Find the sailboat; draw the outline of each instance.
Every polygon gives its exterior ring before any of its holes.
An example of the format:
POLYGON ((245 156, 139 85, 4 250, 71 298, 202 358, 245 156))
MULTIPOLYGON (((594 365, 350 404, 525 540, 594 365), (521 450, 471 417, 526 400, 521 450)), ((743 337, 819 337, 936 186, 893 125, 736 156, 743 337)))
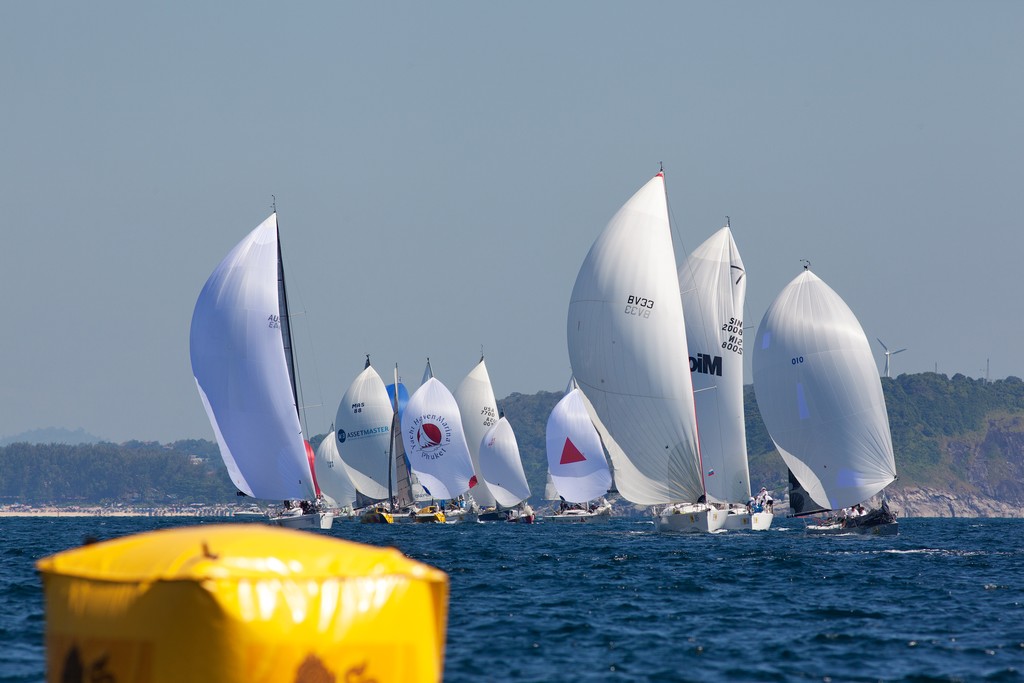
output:
MULTIPOLYGON (((764 424, 790 472, 790 504, 794 517, 840 511, 868 501, 896 479, 894 456, 883 393, 868 340, 855 315, 835 291, 810 270, 808 262, 803 271, 782 290, 763 316, 756 335, 753 362, 755 390, 764 424)), ((864 533, 889 535, 898 533, 897 521, 884 500, 880 508, 860 517, 835 515, 805 528, 812 533, 864 533)))
POLYGON ((496 497, 490 490, 481 468, 481 442, 490 429, 496 425, 499 419, 496 401, 484 358, 481 354, 480 360, 460 383, 453 393, 461 415, 466 439, 477 480, 470 495, 475 506, 469 508, 482 521, 505 519, 504 511, 498 510, 496 497))
MULTIPOLYGON (((477 482, 458 407, 454 397, 444 384, 431 375, 411 396, 402 414, 401 427, 403 445, 412 471, 433 499, 454 501, 471 489, 477 482)), ((417 521, 447 521, 444 512, 439 505, 432 505, 417 512, 417 521)))
POLYGON ((241 493, 255 498, 286 501, 286 510, 271 515, 270 521, 288 526, 329 529, 334 521, 316 485, 313 450, 303 437, 276 211, 234 247, 212 273, 197 299, 190 327, 190 357, 198 390, 214 431, 229 477, 241 493))
POLYGON ((543 517, 544 522, 604 522, 611 518, 611 505, 604 497, 613 482, 599 435, 591 420, 579 388, 573 383, 567 393, 553 408, 546 425, 546 450, 548 462, 548 480, 553 490, 545 495, 548 500, 559 500, 558 509, 543 517))
POLYGON ((708 501, 726 506, 727 514, 724 528, 764 530, 770 527, 774 514, 768 510, 756 511, 750 507, 751 493, 746 445, 743 391, 743 311, 747 281, 745 269, 729 225, 719 230, 694 250, 678 270, 685 319, 687 344, 706 488, 708 501))
MULTIPOLYGON (((501 519, 526 523, 532 523, 535 519, 534 511, 526 501, 531 494, 523 467, 517 440, 510 423, 503 414, 483 437, 480 447, 480 462, 482 474, 487 481, 491 482, 490 491, 501 508, 501 519)), ((485 521, 482 514, 480 520, 485 521)))
MULTIPOLYGON (((351 516, 356 496, 356 489, 346 469, 338 451, 334 424, 315 451, 315 469, 322 494, 328 506, 351 516)), ((340 516, 335 512, 335 520, 340 516)))
POLYGON ((390 521, 392 490, 391 442, 394 410, 391 398, 383 381, 372 365, 368 354, 363 369, 346 390, 339 404, 336 416, 334 437, 342 464, 358 492, 366 499, 377 502, 359 514, 361 521, 390 521))
POLYGON ((584 396, 593 421, 611 457, 617 489, 624 498, 637 504, 657 507, 656 526, 659 530, 714 531, 724 525, 725 513, 706 502, 682 303, 669 221, 664 176, 660 171, 621 207, 592 246, 578 274, 569 305, 567 332, 571 370, 584 396))

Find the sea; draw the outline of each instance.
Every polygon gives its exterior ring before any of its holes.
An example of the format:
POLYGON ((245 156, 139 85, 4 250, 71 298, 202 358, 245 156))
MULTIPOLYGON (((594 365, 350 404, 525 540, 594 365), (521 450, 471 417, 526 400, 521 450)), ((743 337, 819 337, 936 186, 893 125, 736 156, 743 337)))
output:
MULTIPOLYGON (((1024 681, 1024 519, 902 518, 898 537, 821 537, 805 535, 801 520, 776 519, 771 531, 685 535, 660 533, 644 518, 617 518, 605 525, 508 524, 366 525, 340 520, 328 534, 365 544, 396 547, 408 556, 444 570, 451 580, 444 672, 446 682, 717 681, 1024 681)), ((224 518, 164 517, 0 517, 0 683, 45 681, 45 618, 41 580, 33 564, 40 558, 81 544, 89 536, 104 540, 171 526, 223 523, 224 518)))

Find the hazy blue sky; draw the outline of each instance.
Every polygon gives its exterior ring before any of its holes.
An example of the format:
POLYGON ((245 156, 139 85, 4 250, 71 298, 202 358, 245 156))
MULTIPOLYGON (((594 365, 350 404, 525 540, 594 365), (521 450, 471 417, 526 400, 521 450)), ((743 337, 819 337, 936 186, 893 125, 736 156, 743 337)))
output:
POLYGON ((312 433, 327 430, 343 392, 369 353, 383 375, 396 363, 415 387, 429 355, 438 378, 454 388, 485 351, 496 395, 563 389, 570 374, 565 338, 568 299, 577 270, 593 240, 621 204, 665 163, 672 215, 684 250, 692 249, 730 218, 748 273, 747 323, 753 327, 805 258, 856 312, 882 364, 877 338, 909 350, 894 357, 894 373, 929 371, 983 377, 990 358, 992 378, 1024 375, 1021 201, 1024 164, 1024 2, 956 2, 580 2, 0 3, 0 191, 4 220, 0 272, 4 305, 0 437, 47 426, 79 427, 111 441, 213 437, 192 378, 188 347, 190 315, 202 283, 230 248, 268 215, 275 194, 294 308, 307 312, 296 324, 305 394, 312 433))

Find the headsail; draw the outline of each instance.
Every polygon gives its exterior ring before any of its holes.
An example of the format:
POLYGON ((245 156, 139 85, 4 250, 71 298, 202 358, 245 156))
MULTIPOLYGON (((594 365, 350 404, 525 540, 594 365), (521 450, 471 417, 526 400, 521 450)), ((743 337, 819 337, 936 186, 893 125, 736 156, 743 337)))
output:
POLYGON ((279 243, 276 214, 271 215, 231 250, 209 277, 197 300, 191 323, 190 350, 193 373, 231 480, 244 493, 260 499, 313 499, 315 491, 297 410, 282 334, 282 321, 279 293, 279 243))
POLYGON ((879 377, 867 338, 852 311, 832 289, 810 270, 805 270, 786 286, 765 313, 756 334, 753 360, 754 384, 760 410, 769 433, 790 471, 814 504, 825 509, 838 509, 868 500, 897 478, 887 414, 879 377))
POLYGON ((707 495, 712 501, 746 503, 750 495, 749 471, 746 447, 743 390, 743 311, 747 279, 744 267, 729 226, 720 229, 691 253, 678 271, 686 326, 687 343, 707 495))
POLYGON ((610 449, 619 493, 629 501, 646 505, 697 500, 704 494, 691 378, 687 360, 685 324, 669 223, 663 174, 659 173, 621 207, 594 243, 579 272, 571 296, 567 325, 569 354, 574 377, 593 406, 597 416, 621 450, 610 449))

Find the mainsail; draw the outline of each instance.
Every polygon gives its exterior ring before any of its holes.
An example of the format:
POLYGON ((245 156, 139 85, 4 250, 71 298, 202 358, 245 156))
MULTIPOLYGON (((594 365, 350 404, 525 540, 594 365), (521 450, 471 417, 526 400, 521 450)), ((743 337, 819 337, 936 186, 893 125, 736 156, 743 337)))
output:
POLYGON ((749 472, 746 448, 743 391, 743 310, 746 287, 745 270, 729 226, 720 229, 691 253, 678 271, 685 319, 689 362, 694 392, 706 491, 709 499, 723 503, 735 502, 746 503, 750 496, 749 472))
POLYGON ((280 254, 276 212, 236 245, 211 274, 196 302, 190 329, 190 351, 193 373, 231 481, 245 494, 262 499, 314 499, 314 484, 299 418, 289 364, 281 329, 288 319, 279 288, 280 254))
POLYGON ((663 174, 659 173, 620 208, 591 248, 579 272, 572 292, 567 321, 568 346, 573 375, 617 449, 607 442, 612 457, 618 491, 626 500, 645 505, 697 501, 704 493, 693 394, 689 368, 684 317, 669 222, 663 174))
POLYGON ((475 485, 476 479, 457 404, 449 390, 436 378, 431 377, 414 392, 405 408, 401 421, 404 446, 410 465, 420 482, 433 497, 441 499, 451 499, 461 495, 475 485))
MULTIPOLYGON (((822 509, 839 509, 868 500, 897 478, 887 414, 879 377, 867 338, 854 314, 837 293, 807 268, 784 288, 764 315, 756 334, 753 361, 754 383, 760 411, 766 427, 789 470, 803 488, 802 493, 822 509)), ((802 509, 814 509, 804 499, 802 509)))

